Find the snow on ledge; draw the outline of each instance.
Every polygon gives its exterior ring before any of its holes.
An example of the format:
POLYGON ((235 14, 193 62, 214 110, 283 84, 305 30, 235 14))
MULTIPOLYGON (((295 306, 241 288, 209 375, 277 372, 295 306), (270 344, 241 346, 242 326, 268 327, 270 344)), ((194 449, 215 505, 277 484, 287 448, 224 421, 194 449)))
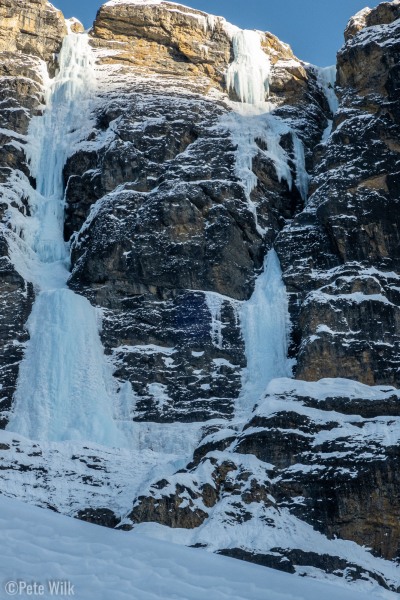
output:
POLYGON ((223 29, 224 29, 229 38, 233 38, 234 34, 241 30, 240 28, 228 22, 224 17, 213 15, 199 9, 195 9, 187 5, 177 2, 166 0, 110 0, 102 6, 111 7, 122 5, 131 5, 139 7, 161 5, 170 5, 170 7, 166 6, 167 9, 173 12, 184 12, 185 15, 194 17, 203 21, 203 25, 205 29, 209 28, 213 30, 218 22, 223 29), (180 7, 186 9, 185 12, 172 7, 180 7))
MULTIPOLYGON (((173 2, 165 0, 110 0, 103 5, 104 6, 130 5, 145 6, 149 5, 170 4, 175 5, 182 6, 186 8, 191 8, 178 2, 173 2)), ((201 12, 203 11, 198 11, 201 12)))
POLYGON ((309 382, 301 380, 295 380, 287 378, 273 379, 265 391, 265 395, 288 395, 292 394, 301 397, 308 397, 320 400, 325 400, 332 397, 342 397, 350 399, 377 400, 387 399, 390 396, 398 396, 400 401, 400 391, 392 386, 369 386, 353 380, 342 378, 327 378, 314 382, 309 382))

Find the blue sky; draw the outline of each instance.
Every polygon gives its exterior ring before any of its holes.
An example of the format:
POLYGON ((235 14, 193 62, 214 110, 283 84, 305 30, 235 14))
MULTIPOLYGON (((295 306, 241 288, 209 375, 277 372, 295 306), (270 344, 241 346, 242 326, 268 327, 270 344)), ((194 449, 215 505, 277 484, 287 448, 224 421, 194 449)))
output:
MULTIPOLYGON (((185 0, 181 3, 214 14, 221 15, 233 23, 243 28, 267 30, 275 34, 282 40, 290 44, 298 57, 306 61, 323 66, 327 66, 335 62, 336 53, 343 43, 343 32, 349 18, 367 5, 374 8, 380 1, 362 0, 185 0)), ((88 27, 92 24, 97 10, 102 4, 101 0, 52 0, 55 5, 62 10, 67 17, 76 16, 88 27)))

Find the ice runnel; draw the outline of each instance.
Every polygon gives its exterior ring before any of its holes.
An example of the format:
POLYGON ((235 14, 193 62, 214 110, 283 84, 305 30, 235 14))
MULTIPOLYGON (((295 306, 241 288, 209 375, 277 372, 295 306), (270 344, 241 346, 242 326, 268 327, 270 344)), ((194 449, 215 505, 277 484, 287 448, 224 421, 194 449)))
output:
POLYGON ((40 224, 33 243, 33 248, 42 262, 51 262, 68 259, 68 250, 62 236, 64 216, 63 168, 73 144, 79 140, 88 120, 88 106, 93 79, 93 61, 87 35, 70 33, 64 39, 59 59, 59 72, 53 80, 48 80, 45 93, 46 108, 42 116, 32 119, 29 131, 29 142, 26 152, 32 174, 37 180, 37 202, 32 211, 40 224))
POLYGON ((339 107, 338 99, 335 91, 335 87, 337 72, 336 65, 326 67, 318 67, 317 70, 318 81, 323 89, 329 105, 332 114, 336 113, 339 107))
POLYGON ((288 357, 290 322, 287 293, 282 278, 282 274, 279 260, 275 250, 271 250, 266 257, 263 271, 256 281, 255 287, 252 297, 242 305, 241 320, 242 333, 245 343, 247 366, 243 373, 242 390, 238 403, 238 411, 239 415, 251 409, 263 393, 272 379, 292 376, 292 362, 288 357))
POLYGON ((223 347, 223 335, 222 310, 224 301, 224 297, 216 293, 210 292, 205 292, 205 297, 207 306, 210 312, 211 320, 211 330, 210 332, 212 341, 215 347, 222 349, 223 347))
POLYGON ((124 437, 113 418, 113 380, 108 368, 100 338, 96 312, 87 299, 76 294, 67 288, 69 252, 63 238, 64 206, 63 169, 70 152, 84 136, 90 124, 90 102, 94 79, 93 60, 87 34, 70 33, 64 39, 59 59, 59 71, 55 78, 46 80, 46 106, 43 114, 32 119, 29 131, 29 141, 26 151, 32 174, 37 180, 37 189, 30 199, 32 217, 26 217, 24 238, 28 246, 25 253, 34 253, 37 260, 37 271, 31 276, 39 292, 27 325, 30 337, 20 369, 17 387, 8 429, 33 439, 47 441, 78 440, 112 446, 125 446, 124 437))
POLYGON ((235 60, 230 65, 227 72, 227 85, 228 89, 234 89, 241 102, 252 104, 257 104, 264 103, 269 90, 270 64, 269 58, 263 50, 261 44, 261 33, 251 30, 238 30, 233 37, 233 48, 235 60))

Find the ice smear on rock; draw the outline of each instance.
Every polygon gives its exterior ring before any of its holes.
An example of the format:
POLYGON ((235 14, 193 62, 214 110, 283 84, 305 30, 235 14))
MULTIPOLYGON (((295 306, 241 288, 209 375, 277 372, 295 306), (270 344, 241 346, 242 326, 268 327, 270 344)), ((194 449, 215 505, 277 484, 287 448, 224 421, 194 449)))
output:
POLYGON ((238 403, 238 413, 240 417, 251 409, 264 392, 271 380, 282 377, 292 377, 292 362, 288 357, 290 323, 287 292, 283 282, 279 260, 276 251, 272 250, 267 254, 263 273, 258 277, 252 297, 243 304, 241 314, 241 325, 246 349, 247 367, 244 372, 242 384, 243 388, 238 403))
MULTIPOLYGON (((63 238, 64 205, 63 168, 70 152, 83 137, 90 121, 90 101, 93 84, 93 61, 87 35, 70 33, 64 39, 59 59, 59 71, 54 79, 45 79, 45 93, 46 107, 43 115, 32 119, 26 152, 32 173, 37 182, 37 190, 29 195, 33 218, 25 219, 21 233, 25 241, 26 262, 33 261, 36 267, 30 277, 40 290, 28 324, 30 339, 20 371, 13 410, 8 429, 34 439, 57 441, 69 439, 89 441, 107 445, 123 444, 123 436, 118 430, 112 414, 112 379, 108 371, 99 335, 96 311, 87 300, 67 289, 69 250, 63 238)), ((19 250, 22 255, 24 248, 21 244, 19 250)), ((23 258, 19 257, 18 264, 23 263, 23 258)), ((14 246, 14 258, 17 253, 14 246)))
POLYGON ((232 41, 234 54, 234 60, 228 68, 226 78, 227 89, 235 91, 239 102, 231 102, 233 113, 223 118, 222 123, 231 133, 233 143, 237 146, 236 159, 236 174, 243 183, 250 211, 253 213, 257 229, 261 236, 267 231, 259 225, 256 205, 250 196, 259 181, 253 170, 253 160, 259 152, 263 152, 274 164, 279 181, 286 180, 291 191, 294 178, 289 163, 290 156, 280 144, 283 135, 291 134, 293 142, 293 162, 295 169, 295 184, 304 202, 307 198, 309 177, 306 170, 304 147, 296 132, 283 120, 271 113, 276 106, 268 101, 271 64, 268 56, 262 46, 262 32, 238 29, 233 35, 232 41), (267 150, 261 150, 258 140, 266 144, 267 150))
POLYGON ((210 312, 211 320, 211 336, 213 344, 218 348, 222 350, 223 344, 223 335, 222 331, 223 327, 222 320, 222 310, 224 299, 224 297, 219 294, 211 292, 206 292, 205 295, 207 306, 210 312))
POLYGON ((309 176, 306 170, 304 148, 302 141, 286 122, 268 111, 265 104, 261 112, 243 104, 242 108, 234 107, 239 112, 231 112, 223 117, 220 124, 230 132, 232 141, 236 149, 235 174, 242 183, 245 191, 249 209, 254 216, 257 229, 261 236, 267 231, 259 223, 256 204, 250 196, 258 184, 258 179, 253 170, 253 160, 259 154, 263 154, 265 158, 271 160, 274 166, 279 182, 286 181, 289 189, 293 189, 293 174, 289 165, 290 155, 280 144, 282 136, 290 134, 293 141, 293 162, 295 166, 295 184, 303 200, 307 201, 309 176), (260 142, 265 143, 266 149, 260 148, 260 142))

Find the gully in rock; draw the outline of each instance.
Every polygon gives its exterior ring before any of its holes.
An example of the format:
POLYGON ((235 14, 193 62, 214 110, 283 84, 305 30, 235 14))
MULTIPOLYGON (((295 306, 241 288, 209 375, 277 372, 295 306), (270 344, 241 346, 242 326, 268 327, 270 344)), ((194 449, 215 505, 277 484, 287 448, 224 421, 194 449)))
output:
POLYGON ((47 80, 45 94, 46 106, 42 116, 33 118, 30 126, 27 152, 32 174, 37 180, 37 192, 33 197, 32 216, 24 234, 40 263, 37 278, 38 295, 27 325, 30 337, 20 371, 13 409, 8 428, 31 439, 45 441, 84 440, 106 445, 124 445, 124 437, 113 418, 113 395, 114 383, 106 361, 100 339, 96 312, 85 297, 76 294, 67 288, 69 249, 63 238, 64 206, 63 168, 71 150, 80 139, 90 117, 90 101, 94 80, 93 60, 87 34, 71 33, 65 37, 59 57, 59 71, 55 78, 47 80))

